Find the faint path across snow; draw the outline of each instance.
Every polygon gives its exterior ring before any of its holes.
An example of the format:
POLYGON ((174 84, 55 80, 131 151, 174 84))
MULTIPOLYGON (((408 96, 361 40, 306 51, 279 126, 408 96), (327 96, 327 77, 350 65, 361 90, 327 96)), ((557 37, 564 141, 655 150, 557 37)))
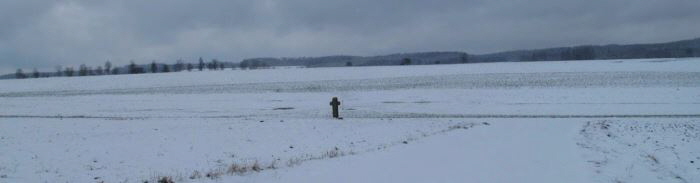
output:
POLYGON ((498 119, 483 119, 493 124, 488 127, 455 132, 436 136, 393 148, 378 152, 323 161, 310 162, 292 169, 285 169, 242 177, 227 177, 222 181, 265 182, 496 182, 565 182, 569 183, 584 182, 591 182, 587 177, 591 174, 575 142, 577 132, 583 124, 581 120, 537 119, 507 120, 498 119))

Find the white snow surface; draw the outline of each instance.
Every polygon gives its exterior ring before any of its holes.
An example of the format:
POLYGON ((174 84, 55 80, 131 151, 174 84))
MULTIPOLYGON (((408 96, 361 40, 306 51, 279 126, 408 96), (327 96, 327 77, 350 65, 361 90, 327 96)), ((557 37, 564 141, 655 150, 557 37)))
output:
POLYGON ((670 59, 492 63, 445 65, 242 70, 11 80, 0 80, 0 182, 156 182, 166 176, 176 182, 700 182, 700 58, 670 59), (331 119, 329 103, 332 97, 340 97, 342 120, 331 119))

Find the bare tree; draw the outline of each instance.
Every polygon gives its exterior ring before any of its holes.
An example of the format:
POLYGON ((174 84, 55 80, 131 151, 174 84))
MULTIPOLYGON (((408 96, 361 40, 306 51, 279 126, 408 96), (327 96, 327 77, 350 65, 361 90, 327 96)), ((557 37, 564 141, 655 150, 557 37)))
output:
POLYGON ((39 71, 35 68, 34 68, 32 73, 32 77, 35 78, 39 78, 40 76, 40 75, 39 71))
POLYGON ((22 69, 17 69, 16 71, 16 75, 15 73, 17 79, 22 79, 26 78, 26 76, 23 72, 22 69))
POLYGON ((151 64, 151 68, 150 68, 152 73, 157 73, 158 71, 158 67, 154 59, 151 64))
POLYGON ((57 66, 55 67, 56 71, 55 75, 57 76, 61 76, 63 75, 62 66, 58 65, 60 66, 57 66))
POLYGON ((110 73, 112 66, 111 62, 109 60, 107 61, 106 62, 104 68, 105 69, 105 73, 108 74, 110 73))
POLYGON ((199 60, 199 64, 198 67, 199 71, 202 71, 204 67, 204 62, 202 58, 200 56, 199 60))
POLYGON ((207 64, 209 70, 217 70, 219 65, 219 61, 216 59, 212 59, 211 63, 207 64))
POLYGON ((104 71, 102 67, 103 66, 98 66, 96 70, 95 69, 95 74, 98 75, 103 75, 104 71))
POLYGON ((81 64, 79 67, 79 71, 78 75, 81 76, 87 76, 88 74, 88 69, 86 65, 85 64, 81 64))
POLYGON ((241 62, 240 62, 239 66, 242 70, 246 70, 244 69, 248 68, 249 63, 247 62, 249 61, 243 61, 241 62))
POLYGON ((64 70, 64 74, 65 76, 72 77, 74 73, 74 69, 71 67, 66 67, 64 70))
POLYGON ((182 59, 178 59, 176 62, 176 64, 174 66, 174 70, 175 72, 179 72, 183 70, 184 70, 184 61, 182 59))
POLYGON ((136 74, 137 72, 137 67, 135 63, 133 62, 135 61, 131 61, 130 65, 129 66, 129 74, 136 74))

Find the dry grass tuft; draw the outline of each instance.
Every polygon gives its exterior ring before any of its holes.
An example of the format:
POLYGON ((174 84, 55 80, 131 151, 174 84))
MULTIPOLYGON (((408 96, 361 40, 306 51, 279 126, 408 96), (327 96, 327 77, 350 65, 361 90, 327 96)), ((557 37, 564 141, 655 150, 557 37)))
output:
POLYGON ((158 179, 158 183, 174 183, 174 182, 171 177, 165 176, 166 177, 162 177, 158 179))

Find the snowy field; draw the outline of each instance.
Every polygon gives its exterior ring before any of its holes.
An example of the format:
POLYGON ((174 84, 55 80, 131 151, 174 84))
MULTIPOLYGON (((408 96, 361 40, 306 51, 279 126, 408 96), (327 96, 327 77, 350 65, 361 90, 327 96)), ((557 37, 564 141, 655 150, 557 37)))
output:
POLYGON ((157 182, 165 177, 175 182, 627 182, 700 182, 700 59, 645 59, 627 60, 495 63, 446 65, 244 70, 13 80, 0 80, 0 182, 157 182), (338 97, 342 103, 340 111, 343 120, 331 119, 329 103, 332 97, 338 97))

